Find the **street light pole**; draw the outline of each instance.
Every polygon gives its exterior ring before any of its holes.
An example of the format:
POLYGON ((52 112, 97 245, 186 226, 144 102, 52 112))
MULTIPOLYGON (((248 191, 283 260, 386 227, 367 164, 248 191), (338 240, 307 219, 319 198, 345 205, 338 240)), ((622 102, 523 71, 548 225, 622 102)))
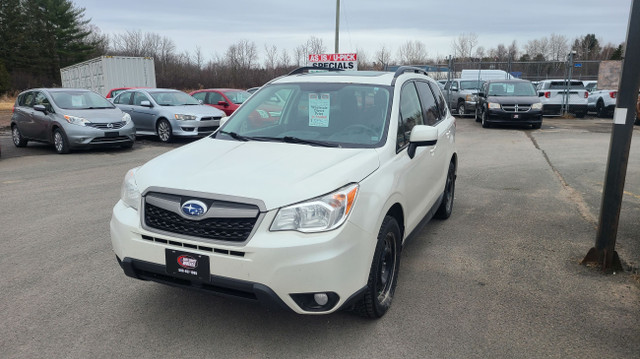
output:
POLYGON ((640 0, 633 0, 631 7, 627 33, 625 53, 614 115, 612 132, 599 221, 595 246, 591 249, 581 263, 599 265, 606 271, 622 269, 621 262, 615 250, 615 246, 623 193, 634 123, 636 115, 635 107, 640 85, 640 67, 636 65, 640 62, 640 29, 637 25, 640 21, 640 0))
POLYGON ((337 54, 339 53, 339 33, 340 13, 340 0, 336 0, 336 15, 335 36, 335 49, 334 53, 337 54))

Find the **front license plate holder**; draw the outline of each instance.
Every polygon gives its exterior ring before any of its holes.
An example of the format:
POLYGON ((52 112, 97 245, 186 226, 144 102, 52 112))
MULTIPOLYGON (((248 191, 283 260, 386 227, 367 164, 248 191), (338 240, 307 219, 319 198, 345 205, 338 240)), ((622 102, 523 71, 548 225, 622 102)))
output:
POLYGON ((165 249, 166 269, 167 274, 178 277, 193 280, 199 280, 205 282, 209 282, 210 278, 210 261, 208 256, 187 252, 170 249, 165 249))
POLYGON ((117 137, 119 136, 119 132, 117 131, 111 131, 109 132, 105 132, 105 137, 117 137))

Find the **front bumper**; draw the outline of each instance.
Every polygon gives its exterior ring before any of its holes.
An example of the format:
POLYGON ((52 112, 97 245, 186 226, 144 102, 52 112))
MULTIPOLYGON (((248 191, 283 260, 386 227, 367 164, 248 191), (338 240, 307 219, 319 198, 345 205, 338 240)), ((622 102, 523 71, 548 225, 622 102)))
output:
POLYGON ((213 118, 209 120, 172 120, 172 123, 171 123, 174 136, 188 137, 200 137, 205 136, 211 134, 217 130, 220 124, 220 120, 217 118, 213 118))
POLYGON ((268 230, 275 215, 275 211, 267 213, 251 239, 244 245, 204 240, 191 240, 148 231, 140 227, 140 214, 119 201, 114 208, 110 225, 113 249, 126 274, 133 277, 177 286, 194 288, 217 294, 262 302, 268 304, 287 308, 299 314, 325 314, 350 306, 366 286, 377 234, 366 232, 348 221, 338 229, 324 233, 306 234, 290 231, 272 232, 268 230), (165 252, 172 249, 209 257, 209 280, 186 280, 167 273, 165 252), (330 307, 319 310, 304 308, 293 298, 299 293, 336 293, 337 299, 330 307))
POLYGON ((116 129, 104 129, 85 126, 70 125, 62 126, 69 142, 70 147, 75 148, 89 146, 120 145, 135 142, 135 127, 132 121, 130 122, 122 128, 116 129))
POLYGON ((509 124, 534 125, 542 123, 542 110, 531 110, 524 112, 508 112, 501 109, 488 109, 487 116, 487 122, 494 124, 509 124))

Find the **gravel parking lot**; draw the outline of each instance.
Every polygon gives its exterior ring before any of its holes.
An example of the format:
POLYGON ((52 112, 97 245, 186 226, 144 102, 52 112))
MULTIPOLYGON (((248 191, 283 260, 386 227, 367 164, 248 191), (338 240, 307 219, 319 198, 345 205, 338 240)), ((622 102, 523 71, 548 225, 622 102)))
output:
POLYGON ((58 156, 51 146, 30 143, 26 148, 14 148, 7 130, 0 130, 0 237, 4 242, 0 271, 4 273, 0 293, 0 315, 5 323, 0 330, 3 358, 167 357, 183 356, 257 358, 302 357, 387 358, 391 357, 478 358, 637 358, 640 348, 640 240, 640 126, 635 127, 616 247, 626 270, 609 276, 578 264, 594 243, 611 129, 611 119, 562 120, 545 118, 542 129, 496 128, 484 129, 469 117, 458 120, 457 146, 460 158, 454 213, 448 221, 433 221, 404 248, 394 305, 386 316, 375 322, 345 312, 327 316, 301 316, 246 303, 131 279, 123 275, 110 248, 109 227, 111 209, 118 199, 122 178, 127 170, 184 143, 162 144, 154 138, 141 138, 131 150, 112 149, 79 151, 58 156))

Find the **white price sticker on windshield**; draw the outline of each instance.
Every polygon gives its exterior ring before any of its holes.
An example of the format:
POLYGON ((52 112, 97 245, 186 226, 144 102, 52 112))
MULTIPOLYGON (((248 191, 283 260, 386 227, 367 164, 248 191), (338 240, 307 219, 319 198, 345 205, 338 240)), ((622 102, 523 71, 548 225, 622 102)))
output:
POLYGON ((329 127, 330 111, 330 94, 326 93, 309 93, 309 127, 329 127))

